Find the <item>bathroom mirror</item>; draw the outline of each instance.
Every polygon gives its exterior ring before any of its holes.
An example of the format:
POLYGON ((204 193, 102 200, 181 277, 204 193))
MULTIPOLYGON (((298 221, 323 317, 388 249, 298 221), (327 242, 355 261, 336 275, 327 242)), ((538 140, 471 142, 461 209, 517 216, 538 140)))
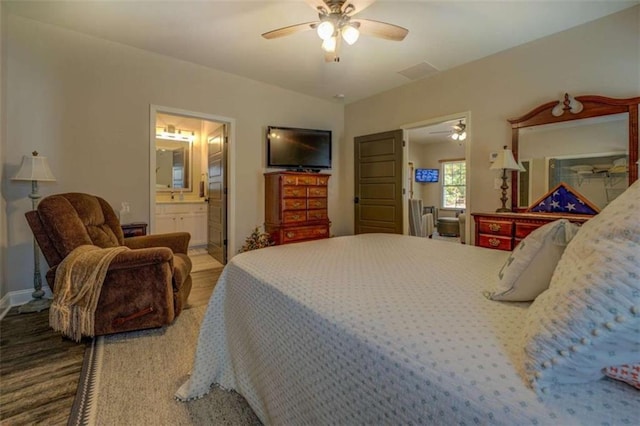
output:
POLYGON ((191 147, 191 143, 187 141, 175 141, 156 139, 156 192, 192 191, 191 180, 191 160, 192 156, 191 147))
POLYGON ((616 99, 598 96, 583 96, 574 98, 565 93, 564 100, 550 102, 540 106, 523 116, 509 121, 512 127, 512 149, 515 157, 527 171, 512 174, 512 211, 522 211, 535 202, 548 191, 561 182, 568 184, 601 209, 623 192, 638 176, 638 105, 640 98, 616 99))

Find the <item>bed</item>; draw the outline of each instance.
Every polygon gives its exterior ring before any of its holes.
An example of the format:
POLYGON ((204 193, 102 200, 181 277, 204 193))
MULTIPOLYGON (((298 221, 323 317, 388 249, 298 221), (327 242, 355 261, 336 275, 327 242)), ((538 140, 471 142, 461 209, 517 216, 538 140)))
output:
POLYGON ((606 379, 584 385, 567 385, 541 397, 528 386, 519 367, 521 328, 529 303, 497 302, 482 296, 509 253, 442 241, 388 234, 364 234, 267 248, 235 256, 225 268, 213 294, 201 330, 191 378, 176 392, 177 399, 186 400, 202 397, 214 384, 240 392, 265 424, 522 424, 636 424, 639 415, 640 393, 624 383, 606 379))

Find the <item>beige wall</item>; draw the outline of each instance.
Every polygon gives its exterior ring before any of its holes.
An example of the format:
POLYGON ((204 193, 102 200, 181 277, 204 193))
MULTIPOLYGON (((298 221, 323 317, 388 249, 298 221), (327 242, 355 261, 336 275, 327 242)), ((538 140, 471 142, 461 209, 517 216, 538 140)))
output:
MULTIPOLYGON (((610 16, 527 44, 375 96, 347 105, 345 112, 345 143, 342 147, 341 158, 347 169, 341 170, 342 186, 353 192, 353 137, 399 128, 404 124, 417 122, 462 111, 470 111, 471 179, 469 211, 493 211, 500 206, 500 190, 494 190, 493 181, 498 172, 489 171, 489 153, 510 144, 510 127, 506 120, 523 114, 542 103, 561 98, 565 91, 573 95, 598 94, 614 97, 632 97, 640 95, 640 6, 610 16)), ((339 230, 345 234, 353 230, 353 207, 345 203, 340 213, 348 218, 349 228, 339 230)))
POLYGON ((182 109, 235 119, 235 160, 230 171, 235 177, 236 187, 229 190, 236 201, 234 239, 235 246, 239 247, 253 228, 264 222, 264 132, 267 125, 331 129, 334 137, 334 168, 329 190, 329 216, 339 229, 347 229, 336 212, 338 201, 346 199, 337 183, 347 180, 340 175, 344 169, 338 146, 343 140, 344 108, 342 104, 322 100, 200 66, 10 15, 7 19, 7 62, 5 66, 7 118, 7 141, 3 185, 8 223, 8 239, 7 262, 13 266, 8 273, 8 291, 32 288, 31 234, 22 215, 30 208, 29 183, 9 182, 4 178, 17 170, 22 155, 35 149, 48 158, 57 182, 40 186, 43 194, 78 191, 100 195, 118 210, 122 201, 130 201, 132 220, 149 220, 149 118, 150 104, 182 109))

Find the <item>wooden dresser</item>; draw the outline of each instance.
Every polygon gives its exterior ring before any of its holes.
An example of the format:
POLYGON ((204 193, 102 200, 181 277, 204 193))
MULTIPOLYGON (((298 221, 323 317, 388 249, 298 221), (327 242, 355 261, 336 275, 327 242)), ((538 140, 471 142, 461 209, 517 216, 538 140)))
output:
POLYGON ((523 239, 535 229, 547 223, 560 219, 566 219, 575 223, 583 223, 593 217, 592 215, 579 215, 548 213, 472 213, 475 223, 475 245, 488 248, 510 251, 523 239))
POLYGON ((326 174, 295 172, 274 172, 265 174, 265 231, 270 234, 276 245, 324 238, 328 238, 330 223, 327 212, 328 182, 330 175, 326 174))

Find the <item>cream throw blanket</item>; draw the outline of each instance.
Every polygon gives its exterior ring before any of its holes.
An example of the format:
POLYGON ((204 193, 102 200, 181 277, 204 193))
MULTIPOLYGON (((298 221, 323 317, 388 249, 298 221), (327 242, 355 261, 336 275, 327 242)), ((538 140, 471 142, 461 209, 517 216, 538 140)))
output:
POLYGON ((94 336, 94 320, 96 308, 105 276, 112 260, 117 254, 130 249, 123 246, 108 248, 101 248, 90 245, 81 245, 75 249, 60 263, 56 272, 55 283, 55 292, 49 315, 49 324, 55 330, 76 341, 80 341, 83 335, 88 336, 94 336))

